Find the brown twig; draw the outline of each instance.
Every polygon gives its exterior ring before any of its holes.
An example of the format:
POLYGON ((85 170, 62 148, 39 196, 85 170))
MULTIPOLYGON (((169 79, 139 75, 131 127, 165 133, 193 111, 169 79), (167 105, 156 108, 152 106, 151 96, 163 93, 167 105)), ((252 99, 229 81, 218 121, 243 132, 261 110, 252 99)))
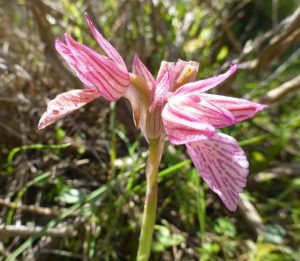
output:
MULTIPOLYGON (((0 238, 7 237, 17 237, 15 236, 24 237, 28 237, 38 233, 42 231, 44 227, 36 226, 33 227, 21 225, 2 225, 4 224, 0 225, 0 238)), ((70 227, 62 227, 58 228, 51 228, 47 229, 44 233, 46 236, 55 237, 59 237, 63 238, 74 235, 74 231, 75 230, 70 227)))
POLYGON ((275 168, 261 172, 256 175, 255 174, 254 180, 259 183, 264 181, 278 178, 289 177, 297 175, 300 173, 300 164, 298 163, 288 163, 290 164, 285 164, 275 168))
POLYGON ((289 81, 284 83, 278 87, 268 92, 263 96, 259 98, 260 103, 261 102, 268 103, 272 103, 277 101, 283 98, 287 95, 298 90, 300 90, 300 75, 296 77, 289 81))
POLYGON ((263 234, 265 230, 265 225, 264 227, 263 221, 261 217, 254 206, 247 198, 244 194, 240 194, 240 198, 238 206, 239 207, 239 211, 242 217, 248 225, 251 230, 255 235, 257 237, 263 234))
MULTIPOLYGON (((261 36, 247 42, 242 51, 240 55, 236 59, 231 62, 235 63, 239 63, 239 68, 245 70, 252 70, 261 69, 269 65, 278 58, 292 46, 300 41, 300 7, 298 7, 293 14, 286 18, 278 24, 271 30, 268 31, 261 36), (248 54, 257 52, 255 59, 246 61, 248 54)), ((228 64, 224 64, 224 68, 228 67, 228 64)))
MULTIPOLYGON (((0 206, 5 207, 14 208, 20 211, 22 211, 30 213, 35 215, 46 216, 51 216, 55 217, 58 216, 66 210, 64 209, 54 209, 42 207, 40 207, 32 205, 25 205, 17 204, 17 205, 13 203, 8 200, 4 199, 0 199, 0 206)), ((77 216, 77 214, 75 212, 70 215, 74 216, 77 216)))

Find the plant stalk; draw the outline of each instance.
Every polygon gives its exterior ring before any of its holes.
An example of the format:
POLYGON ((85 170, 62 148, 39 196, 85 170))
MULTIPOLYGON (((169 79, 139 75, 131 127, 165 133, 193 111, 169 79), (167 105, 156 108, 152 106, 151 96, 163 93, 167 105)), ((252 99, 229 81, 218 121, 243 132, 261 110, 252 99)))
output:
POLYGON ((151 249, 153 232, 155 222, 157 206, 158 187, 157 184, 157 177, 159 166, 161 159, 164 142, 164 138, 161 137, 153 140, 149 140, 149 153, 146 172, 147 184, 146 196, 145 201, 141 231, 137 256, 137 261, 147 261, 149 257, 151 249))

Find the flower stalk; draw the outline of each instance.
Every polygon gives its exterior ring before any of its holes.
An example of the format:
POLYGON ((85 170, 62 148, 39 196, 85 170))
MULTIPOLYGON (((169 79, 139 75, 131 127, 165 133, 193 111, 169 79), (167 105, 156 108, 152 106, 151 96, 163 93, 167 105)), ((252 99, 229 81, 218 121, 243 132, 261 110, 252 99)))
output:
POLYGON ((159 166, 161 159, 164 142, 164 138, 162 137, 156 138, 158 139, 149 140, 149 153, 146 172, 147 184, 146 196, 145 200, 143 216, 137 256, 136 261, 147 261, 149 257, 151 248, 153 232, 155 222, 157 206, 158 189, 157 182, 157 177, 159 166))

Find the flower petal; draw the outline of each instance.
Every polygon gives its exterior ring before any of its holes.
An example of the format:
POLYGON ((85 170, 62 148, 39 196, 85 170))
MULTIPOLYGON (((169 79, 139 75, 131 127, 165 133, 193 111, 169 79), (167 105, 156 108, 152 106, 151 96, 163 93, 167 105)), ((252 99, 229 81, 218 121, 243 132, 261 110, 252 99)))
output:
POLYGON ((185 95, 197 92, 197 93, 202 92, 204 92, 212 88, 213 88, 224 81, 230 76, 234 73, 235 73, 237 69, 237 65, 232 65, 227 72, 224 73, 214 77, 198 81, 189 83, 184 85, 175 91, 174 95, 185 95))
POLYGON ((151 103, 150 110, 151 112, 157 107, 162 106, 166 99, 168 92, 172 92, 182 85, 194 80, 198 71, 199 64, 192 61, 186 62, 182 60, 177 60, 176 64, 163 61, 161 64, 159 72, 157 78, 156 82, 157 86, 155 91, 154 98, 151 103), (161 82, 165 77, 167 74, 169 79, 166 84, 161 84, 161 82))
POLYGON ((208 186, 219 196, 227 208, 231 211, 235 211, 237 207, 239 196, 246 184, 246 180, 249 170, 248 171, 249 164, 243 150, 239 146, 236 140, 230 136, 220 133, 215 133, 212 137, 187 144, 186 143, 187 150, 195 166, 208 186))
POLYGON ((83 82, 83 84, 89 87, 92 87, 94 84, 86 77, 84 72, 82 70, 68 46, 59 39, 56 39, 55 43, 55 47, 56 49, 65 60, 67 63, 76 74, 79 79, 83 82))
POLYGON ((123 70, 127 70, 126 67, 125 63, 121 56, 115 49, 102 35, 96 28, 93 24, 91 20, 87 14, 85 14, 85 19, 89 27, 97 42, 106 53, 110 59, 111 59, 117 63, 123 70))
POLYGON ((203 121, 211 125, 216 128, 220 128, 233 125, 236 121, 233 115, 227 110, 209 102, 203 99, 197 94, 193 95, 189 95, 179 97, 175 96, 171 96, 168 101, 168 104, 172 106, 172 108, 176 108, 183 116, 192 118, 196 121, 203 122, 203 121))
POLYGON ((179 106, 171 100, 165 105, 165 106, 162 112, 162 117, 164 126, 167 134, 172 144, 183 144, 204 139, 213 135, 215 131, 214 127, 200 118, 190 113, 185 113, 185 108, 179 106))
POLYGON ((38 127, 40 129, 44 128, 57 120, 64 117, 68 114, 76 110, 100 96, 99 91, 95 88, 86 88, 82 90, 73 90, 63 93, 59 95, 48 103, 47 110, 42 116, 39 122, 38 127))
POLYGON ((214 95, 204 93, 200 94, 200 99, 203 99, 208 102, 217 106, 225 109, 231 112, 232 114, 238 122, 254 117, 256 113, 262 110, 267 107, 267 105, 261 104, 260 104, 243 99, 229 97, 217 95, 214 95))
POLYGON ((162 61, 157 77, 156 81, 156 85, 155 92, 151 100, 150 99, 150 104, 149 111, 152 112, 157 108, 162 108, 165 99, 170 87, 170 77, 169 73, 171 69, 174 65, 174 63, 163 61, 162 61))
POLYGON ((158 84, 162 81, 161 80, 165 78, 166 74, 170 74, 169 73, 174 66, 174 64, 175 63, 171 62, 162 61, 158 72, 156 80, 156 84, 158 84))
POLYGON ((170 87, 169 91, 173 92, 174 91, 179 87, 183 85, 184 84, 194 81, 196 77, 198 71, 199 65, 197 62, 191 61, 187 62, 179 59, 174 66, 170 71, 170 87))
POLYGON ((114 101, 120 98, 127 90, 129 86, 130 82, 129 76, 128 72, 121 69, 112 61, 104 56, 101 56, 91 49, 77 42, 67 35, 65 35, 66 42, 69 48, 79 65, 80 70, 84 73, 85 77, 90 80, 104 98, 110 101, 114 101))
POLYGON ((142 62, 139 58, 137 54, 135 54, 133 62, 132 71, 132 72, 145 80, 151 92, 155 92, 155 80, 154 78, 147 68, 142 62))

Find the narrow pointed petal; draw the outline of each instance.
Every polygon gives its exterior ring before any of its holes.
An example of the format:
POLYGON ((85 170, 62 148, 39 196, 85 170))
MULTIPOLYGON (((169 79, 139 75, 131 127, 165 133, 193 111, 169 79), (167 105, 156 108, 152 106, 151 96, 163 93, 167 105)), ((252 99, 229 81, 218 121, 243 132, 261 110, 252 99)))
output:
POLYGON ((184 107, 181 107, 171 101, 169 101, 165 106, 162 112, 162 117, 164 126, 167 134, 171 143, 176 145, 183 144, 204 139, 213 135, 215 131, 214 127, 208 123, 202 120, 201 117, 195 116, 194 114, 186 112, 184 107))
POLYGON ((159 84, 160 83, 162 79, 164 79, 166 74, 170 74, 169 73, 174 66, 174 64, 175 63, 171 62, 162 61, 162 62, 159 69, 156 80, 156 84, 159 84))
POLYGON ((230 111, 235 118, 237 122, 238 122, 254 117, 256 113, 262 110, 267 107, 267 105, 261 104, 260 104, 243 99, 228 97, 224 96, 207 94, 203 93, 204 94, 200 94, 200 98, 210 103, 227 110, 230 111))
POLYGON ((142 62, 139 58, 137 54, 135 54, 133 62, 132 71, 132 72, 140 77, 146 81, 147 85, 148 86, 151 93, 154 93, 155 91, 155 80, 154 78, 147 68, 142 62))
POLYGON ((81 80, 83 84, 89 87, 92 87, 94 84, 86 77, 84 72, 79 65, 79 64, 74 56, 68 46, 59 39, 56 39, 55 43, 55 47, 56 49, 75 73, 76 73, 77 77, 81 80))
POLYGON ((195 122, 205 122, 210 125, 216 128, 220 128, 233 125, 236 121, 233 115, 227 110, 209 102, 203 99, 198 95, 191 95, 189 96, 181 96, 183 97, 172 96, 168 101, 167 105, 171 108, 173 108, 180 112, 181 116, 193 118, 195 122))
POLYGON ((195 93, 204 92, 218 85, 224 81, 229 77, 236 72, 237 68, 237 65, 232 65, 227 72, 224 73, 214 77, 194 82, 188 83, 184 85, 175 91, 174 95, 186 95, 191 93, 195 93))
POLYGON ((89 48, 77 42, 67 35, 65 35, 66 42, 71 52, 75 58, 79 65, 78 66, 84 74, 86 78, 90 80, 104 98, 110 101, 114 101, 120 98, 127 90, 130 84, 130 80, 128 72, 121 69, 112 61, 109 59, 96 53, 96 52, 89 48))
POLYGON ((156 87, 155 92, 153 98, 150 102, 151 102, 150 104, 149 111, 152 112, 157 109, 162 109, 163 105, 165 101, 166 96, 169 89, 169 74, 167 70, 164 74, 162 74, 159 80, 160 81, 156 81, 156 87))
POLYGON ((44 128, 50 124, 62 118, 81 107, 99 97, 101 96, 96 88, 87 88, 82 90, 73 90, 63 93, 59 95, 48 103, 47 110, 42 116, 39 122, 38 127, 40 129, 44 128))
POLYGON ((187 150, 195 166, 200 173, 202 178, 208 185, 221 199, 229 211, 235 211, 238 205, 239 193, 241 193, 246 184, 246 180, 249 170, 249 164, 243 150, 239 146, 236 140, 230 136, 220 133, 215 133, 212 137, 187 144, 186 143, 187 150))
POLYGON ((85 14, 85 19, 89 27, 97 42, 106 53, 110 59, 111 59, 117 63, 123 70, 126 70, 126 66, 124 61, 121 56, 115 49, 102 35, 96 28, 93 24, 91 20, 87 14, 85 14))

